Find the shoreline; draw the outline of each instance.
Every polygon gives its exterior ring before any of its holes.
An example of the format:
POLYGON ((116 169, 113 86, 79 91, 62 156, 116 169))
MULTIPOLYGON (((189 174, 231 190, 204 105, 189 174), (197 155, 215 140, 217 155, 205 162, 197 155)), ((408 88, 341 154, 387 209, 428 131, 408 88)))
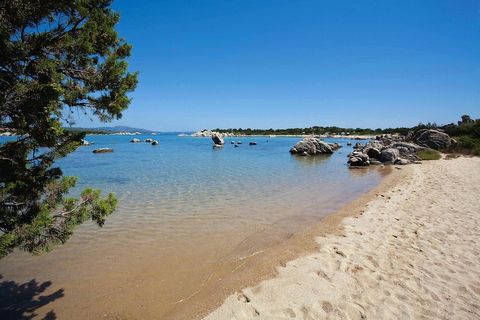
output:
MULTIPOLYGON (((262 185, 262 189, 270 191, 257 194, 255 184, 244 184, 233 200, 224 196, 212 203, 214 208, 227 208, 226 203, 233 208, 228 215, 215 220, 216 209, 203 221, 212 221, 212 227, 193 216, 179 219, 155 220, 156 212, 169 212, 155 209, 165 207, 166 201, 139 201, 146 198, 136 196, 139 191, 128 193, 129 200, 108 225, 101 232, 94 226, 85 226, 65 245, 45 255, 33 258, 20 252, 4 260, 2 270, 6 280, 14 280, 19 284, 27 283, 34 274, 37 280, 52 283, 48 291, 65 290, 65 297, 54 301, 36 311, 43 316, 52 309, 62 318, 80 319, 86 317, 134 317, 153 318, 157 315, 164 319, 189 319, 208 305, 221 303, 224 297, 245 285, 252 285, 257 281, 270 277, 276 266, 302 254, 314 241, 314 235, 308 238, 308 244, 304 245, 295 234, 317 223, 324 215, 333 213, 346 204, 376 187, 383 180, 380 172, 388 171, 374 167, 364 170, 348 170, 341 154, 326 157, 308 158, 291 157, 288 153, 282 152, 286 162, 293 172, 301 174, 304 179, 279 179, 278 185, 262 185), (359 183, 345 184, 343 189, 330 185, 340 179, 323 169, 322 161, 331 161, 331 170, 336 170, 347 179, 358 179, 359 183), (136 224, 128 223, 128 216, 143 218, 136 224), (190 228, 198 223, 198 232, 190 228), (86 311, 77 312, 75 306, 86 311), (189 313, 193 316, 176 316, 189 313), (303 171, 311 174, 303 176, 303 171), (230 221, 230 216, 238 221, 230 221), (130 205, 132 212, 127 211, 130 205)), ((194 205, 203 193, 194 193, 188 198, 194 205)), ((148 193, 152 186, 148 184, 140 189, 148 193)), ((127 149, 131 149, 127 140, 123 145, 127 149)), ((266 164, 267 172, 272 172, 270 164, 266 164)), ((243 176, 244 169, 237 168, 238 172, 243 176)), ((204 154, 211 155, 207 148, 204 154)), ((128 184, 123 190, 131 189, 128 184)), ((215 184, 219 189, 223 184, 215 184)), ((126 138, 116 137, 120 141, 126 138)))
POLYGON ((470 241, 478 244, 480 233, 474 227, 480 225, 476 195, 480 190, 475 184, 480 177, 480 159, 461 157, 456 159, 425 162, 420 165, 405 166, 386 177, 378 187, 338 212, 323 219, 314 229, 316 233, 315 251, 278 265, 275 276, 230 295, 217 309, 207 315, 206 320, 223 319, 284 319, 297 316, 314 319, 331 318, 382 318, 390 316, 407 318, 449 318, 462 314, 464 318, 480 316, 480 304, 473 303, 480 298, 480 273, 478 256, 480 252, 470 241), (436 311, 448 308, 442 314, 436 311), (464 213, 468 218, 456 215, 464 213))
MULTIPOLYGON (((396 170, 391 165, 379 170, 385 170, 384 176, 378 185, 358 198, 348 203, 332 213, 320 219, 311 227, 294 234, 288 239, 255 256, 253 260, 248 259, 254 256, 245 257, 244 263, 234 268, 237 274, 221 284, 209 288, 205 285, 204 291, 196 295, 188 297, 189 301, 183 301, 191 305, 181 307, 166 315, 165 319, 201 319, 222 305, 225 299, 235 294, 240 288, 251 287, 264 281, 278 276, 278 266, 284 266, 290 261, 307 256, 320 248, 315 240, 317 236, 339 235, 343 234, 342 220, 347 217, 355 217, 360 215, 365 204, 374 199, 376 195, 393 186, 397 185, 405 175, 405 170, 396 170)), ((223 269, 231 271, 231 266, 217 267, 218 271, 223 269)), ((358 170, 372 170, 372 168, 363 168, 358 170)))

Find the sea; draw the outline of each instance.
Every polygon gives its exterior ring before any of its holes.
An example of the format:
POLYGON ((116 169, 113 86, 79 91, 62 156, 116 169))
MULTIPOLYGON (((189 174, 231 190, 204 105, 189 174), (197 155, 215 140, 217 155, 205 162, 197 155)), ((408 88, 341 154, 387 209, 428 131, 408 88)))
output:
POLYGON ((353 147, 347 145, 348 139, 324 139, 343 145, 335 154, 310 157, 293 156, 288 151, 301 137, 227 137, 223 148, 213 148, 209 137, 180 136, 176 133, 161 133, 156 135, 89 135, 85 139, 94 144, 81 147, 56 163, 65 175, 78 177, 78 184, 69 194, 76 197, 85 187, 101 189, 103 194, 114 192, 118 199, 118 207, 101 228, 90 222, 81 225, 67 243, 37 257, 18 250, 0 261, 0 292, 3 296, 0 301, 2 319, 19 316, 23 312, 39 319, 52 313, 60 319, 175 319, 194 318, 222 300, 225 296, 267 276, 279 261, 275 257, 284 254, 288 244, 293 238, 377 186, 386 174, 379 169, 349 170, 346 160, 353 147), (113 153, 92 153, 96 148, 113 148, 113 153), (143 141, 148 138, 159 140, 158 146, 143 141), (129 142, 133 138, 141 139, 139 143, 129 142))

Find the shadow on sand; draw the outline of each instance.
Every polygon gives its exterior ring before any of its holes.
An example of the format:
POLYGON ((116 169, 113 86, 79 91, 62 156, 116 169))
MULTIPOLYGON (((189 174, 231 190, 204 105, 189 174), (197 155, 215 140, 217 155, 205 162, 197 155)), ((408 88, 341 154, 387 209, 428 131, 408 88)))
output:
MULTIPOLYGON (((41 295, 53 284, 49 281, 41 283, 37 282, 35 278, 22 284, 12 281, 4 281, 0 282, 0 319, 5 320, 16 319, 23 320, 32 319, 37 316, 36 310, 59 298, 64 297, 64 289, 60 289, 48 295, 41 295)), ((58 319, 52 309, 41 319, 48 320, 58 319)), ((0 274, 0 279, 4 278, 0 274)))

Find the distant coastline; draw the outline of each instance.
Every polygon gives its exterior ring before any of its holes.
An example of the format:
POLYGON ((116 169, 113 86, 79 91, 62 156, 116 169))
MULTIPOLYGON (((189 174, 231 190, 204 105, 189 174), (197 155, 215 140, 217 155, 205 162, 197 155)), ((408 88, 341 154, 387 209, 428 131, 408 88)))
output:
MULTIPOLYGON (((303 131, 302 133, 295 133, 287 134, 289 133, 272 134, 262 133, 257 130, 253 132, 227 132, 227 130, 218 129, 214 130, 203 129, 192 134, 181 133, 177 136, 184 137, 210 137, 214 134, 217 134, 223 137, 265 137, 269 138, 286 137, 295 137, 302 138, 314 135, 320 138, 338 138, 358 140, 366 140, 375 138, 375 135, 363 134, 352 134, 349 132, 342 132, 338 134, 332 134, 328 133, 322 134, 307 134, 303 131)), ((286 130, 280 129, 277 131, 284 131, 286 130)))

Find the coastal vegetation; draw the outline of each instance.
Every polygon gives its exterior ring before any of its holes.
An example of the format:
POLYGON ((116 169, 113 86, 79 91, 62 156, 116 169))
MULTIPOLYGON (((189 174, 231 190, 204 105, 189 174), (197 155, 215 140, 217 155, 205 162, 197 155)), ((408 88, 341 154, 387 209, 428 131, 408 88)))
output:
POLYGON ((63 124, 74 125, 76 115, 80 114, 105 122, 120 118, 130 102, 127 94, 137 86, 137 74, 128 72, 126 58, 130 56, 131 46, 118 36, 115 27, 119 20, 119 15, 111 9, 112 0, 74 0, 40 1, 17 0, 4 2, 0 8, 0 127, 16 133, 16 139, 0 145, 0 259, 17 248, 36 253, 51 249, 55 245, 63 243, 70 237, 76 226, 87 220, 93 220, 99 227, 104 224, 106 216, 114 211, 117 200, 113 194, 102 197, 100 191, 88 188, 81 192, 79 198, 66 197, 67 192, 76 184, 77 178, 63 176, 61 169, 54 166, 55 161, 72 152, 81 145, 85 133, 64 129, 63 124))
POLYGON ((425 149, 427 150, 421 150, 416 153, 418 157, 422 160, 438 160, 441 158, 441 154, 438 151, 430 149, 425 149))
POLYGON ((403 136, 407 136, 422 129, 434 129, 443 131, 451 137, 457 142, 447 149, 442 151, 454 153, 470 154, 480 156, 480 119, 473 119, 467 115, 462 115, 460 122, 443 125, 438 125, 435 123, 420 123, 414 127, 380 128, 375 129, 367 128, 345 128, 334 126, 315 126, 303 128, 269 129, 234 128, 226 129, 215 129, 214 131, 222 133, 229 133, 235 135, 329 135, 336 136, 334 135, 350 136, 396 134, 403 136))

